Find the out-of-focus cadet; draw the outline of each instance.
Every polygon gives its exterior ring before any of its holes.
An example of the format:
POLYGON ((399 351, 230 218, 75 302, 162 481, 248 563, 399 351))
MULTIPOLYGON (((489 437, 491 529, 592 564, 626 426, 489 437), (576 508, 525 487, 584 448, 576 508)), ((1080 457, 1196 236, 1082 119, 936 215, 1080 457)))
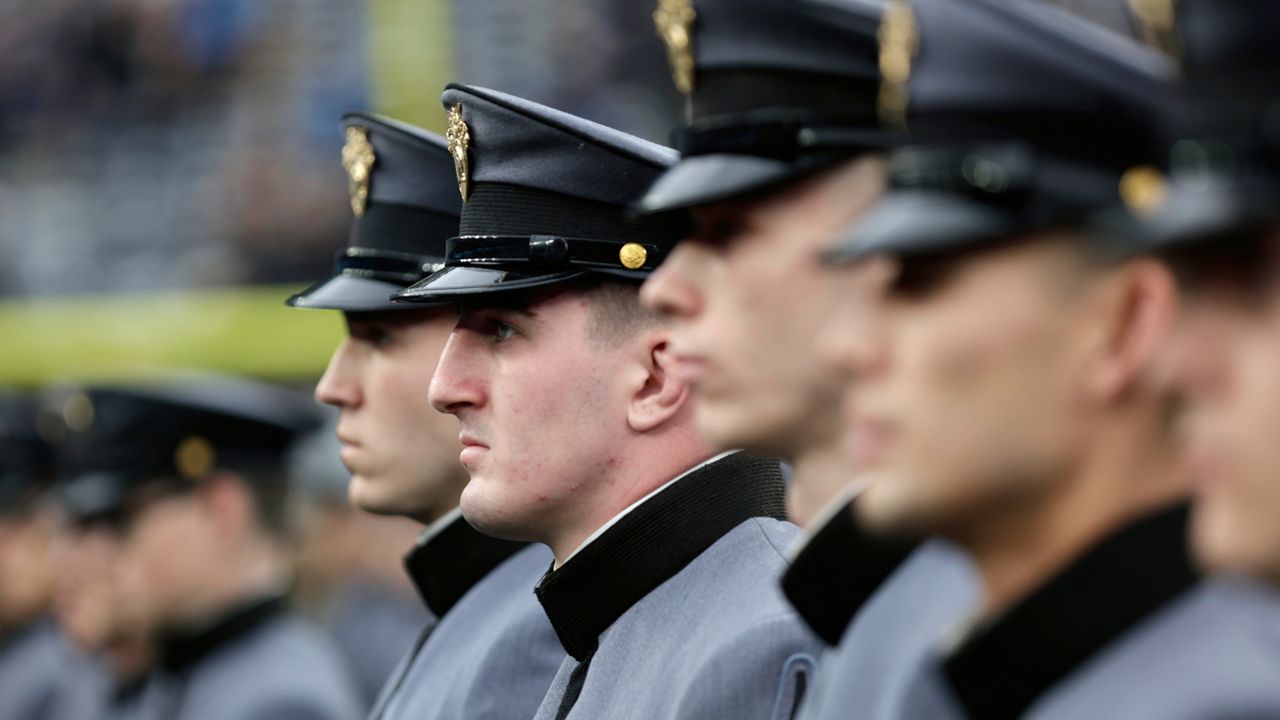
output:
POLYGON ((157 667, 149 677, 135 717, 190 720, 279 718, 346 719, 358 716, 361 706, 339 653, 322 634, 289 614, 283 600, 289 579, 286 547, 284 453, 294 437, 318 424, 314 406, 281 389, 236 379, 203 376, 146 385, 101 387, 69 391, 51 401, 61 410, 67 429, 58 446, 71 482, 61 495, 82 516, 92 515, 93 508, 120 508, 124 551, 136 568, 141 603, 158 634, 157 667))
POLYGON ((389 296, 443 267, 446 240, 457 234, 460 198, 453 171, 454 160, 443 138, 384 117, 354 113, 343 118, 347 142, 343 152, 355 219, 350 246, 339 259, 334 276, 289 300, 293 306, 343 311, 349 336, 336 350, 315 396, 341 410, 337 431, 343 462, 351 472, 349 497, 357 507, 373 513, 407 516, 428 526, 404 563, 431 616, 412 649, 387 680, 370 716, 377 718, 501 718, 533 716, 564 657, 553 631, 531 590, 552 560, 547 548, 491 538, 476 531, 462 517, 457 504, 467 477, 456 456, 458 425, 455 419, 434 409, 427 397, 432 375, 457 316, 451 304, 416 306, 392 303, 389 296))
POLYGON ((55 492, 62 518, 56 563, 57 579, 55 606, 58 620, 71 640, 98 663, 97 677, 81 681, 79 700, 59 717, 80 719, 126 718, 138 715, 147 678, 154 667, 156 652, 155 628, 150 620, 144 583, 137 563, 129 551, 126 535, 129 517, 125 494, 99 493, 96 480, 81 478, 78 474, 75 443, 67 437, 92 419, 87 398, 80 392, 50 391, 42 415, 42 424, 63 453, 55 492))
POLYGON ((412 647, 429 616, 405 571, 400 555, 387 549, 412 547, 422 527, 408 519, 373 515, 354 508, 347 497, 351 474, 340 461, 340 445, 335 435, 336 423, 331 423, 305 438, 291 450, 289 463, 290 491, 298 530, 292 599, 299 611, 329 631, 346 658, 369 710, 399 662, 412 647))
MULTIPOLYGON (((1278 673, 1249 629, 1256 604, 1218 584, 1198 582, 1186 553, 1186 489, 1170 430, 1171 396, 1148 379, 1175 310, 1175 284, 1166 266, 1147 258, 1127 259, 1095 232, 1094 223, 1143 191, 1157 157, 1155 123, 1166 107, 1171 67, 1152 52, 1040 3, 1004 0, 921 0, 888 8, 882 33, 882 113, 908 123, 911 140, 890 156, 891 193, 859 222, 837 255, 881 276, 883 299, 871 314, 862 302, 852 313, 858 323, 834 322, 832 352, 852 378, 848 438, 869 483, 854 509, 869 527, 889 533, 945 535, 971 552, 983 583, 981 605, 972 618, 939 638, 892 716, 909 718, 1258 717, 1280 713, 1278 673)), ((892 641, 857 645, 876 632, 858 632, 870 606, 846 635, 846 672, 858 671, 858 653, 892 652, 892 641)), ((862 717, 860 696, 828 705, 829 717, 862 717)))
MULTIPOLYGON (((814 631, 829 645, 836 644, 856 611, 911 551, 913 543, 871 538, 859 528, 841 491, 854 477, 854 468, 839 446, 840 377, 808 353, 839 297, 860 292, 861 276, 823 269, 819 257, 840 231, 882 196, 886 183, 883 150, 890 136, 877 117, 879 2, 761 1, 701 0, 695 3, 663 0, 655 16, 668 48, 677 85, 686 91, 691 121, 681 132, 682 159, 650 188, 637 207, 647 215, 691 210, 698 225, 644 285, 641 299, 671 322, 677 367, 693 388, 698 432, 715 446, 782 457, 795 467, 788 491, 790 517, 810 529, 783 580, 784 591, 814 631)), ((912 575, 927 576, 934 591, 892 600, 913 628, 925 628, 924 613, 963 613, 973 596, 965 562, 954 549, 935 542, 912 565, 912 575)), ((896 669, 885 664, 882 673, 861 676, 872 685, 885 685, 896 669)), ((831 682, 845 686, 846 680, 822 678, 814 692, 831 682)))
POLYGON ((785 495, 779 466, 737 452, 718 454, 696 436, 688 385, 675 371, 668 330, 639 304, 638 285, 662 260, 681 228, 662 222, 627 223, 627 207, 676 157, 669 149, 540 105, 491 90, 453 85, 444 92, 459 188, 465 198, 458 237, 450 241, 444 270, 400 295, 410 300, 457 300, 462 311, 431 385, 432 403, 461 420, 462 462, 471 475, 460 502, 468 521, 496 536, 545 543, 556 559, 536 593, 568 654, 536 718, 789 718, 811 673, 817 644, 775 586, 797 528, 785 522, 785 495))
MULTIPOLYGON (((1197 493, 1193 508, 1194 545, 1200 562, 1210 570, 1280 581, 1280 449, 1273 432, 1280 417, 1280 274, 1280 77, 1275 73, 1280 56, 1280 4, 1258 0, 1185 0, 1177 5, 1177 46, 1185 71, 1185 106, 1173 131, 1171 186, 1153 194, 1146 209, 1156 246, 1178 270, 1183 284, 1184 318, 1170 352, 1168 374, 1185 395, 1183 427, 1187 434, 1189 463, 1197 493)), ((1280 638, 1274 622, 1255 628, 1260 637, 1271 637, 1273 651, 1280 651, 1280 638)))
POLYGON ((55 590, 54 549, 56 518, 42 497, 52 478, 52 455, 48 445, 38 432, 36 405, 25 393, 1 392, 0 397, 0 704, 4 718, 39 720, 58 716, 69 649, 51 616, 55 590))

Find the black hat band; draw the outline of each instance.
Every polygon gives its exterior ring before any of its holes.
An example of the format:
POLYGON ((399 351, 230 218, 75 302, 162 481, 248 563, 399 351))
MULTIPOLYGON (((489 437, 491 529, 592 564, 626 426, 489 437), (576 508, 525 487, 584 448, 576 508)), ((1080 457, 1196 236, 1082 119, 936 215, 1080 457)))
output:
MULTIPOLYGON (((714 70, 699 73, 690 101, 691 116, 694 121, 718 116, 746 114, 764 108, 799 109, 828 115, 862 119, 866 127, 877 127, 876 100, 879 90, 879 75, 873 71, 865 77, 856 77, 781 71, 747 70, 714 70)), ((876 63, 873 57, 866 65, 873 69, 876 63)))
POLYGON ((632 265, 622 265, 620 258, 620 246, 617 242, 544 235, 526 236, 470 236, 453 238, 448 241, 447 266, 480 267, 520 271, 532 274, 549 270, 576 268, 617 270, 622 269, 646 272, 656 269, 663 256, 663 249, 653 244, 630 243, 633 250, 643 248, 642 261, 632 265))
POLYGON ((915 146, 995 145, 1005 138, 1014 139, 1028 147, 1051 152, 1056 157, 1071 158, 1075 163, 1113 169, 1118 175, 1134 165, 1146 164, 1163 167, 1164 148, 1149 132, 1118 123, 1107 117, 1089 118, 1065 115, 1061 116, 1030 112, 1018 113, 1009 112, 997 117, 975 116, 960 114, 921 114, 910 119, 910 143, 915 146))
POLYGON ((669 246, 679 237, 680 225, 668 219, 651 220, 647 219, 633 220, 627 216, 625 207, 522 186, 494 183, 476 183, 463 210, 458 236, 466 237, 484 237, 521 236, 527 240, 530 236, 541 235, 612 242, 615 248, 628 242, 644 245, 669 246))
POLYGON ((458 233, 458 216, 413 206, 378 202, 375 197, 363 215, 353 222, 350 246, 383 251, 394 251, 411 255, 433 255, 442 256, 444 240, 458 233))
POLYGON ((1013 142, 954 147, 907 147, 892 154, 889 169, 891 187, 899 189, 930 191, 959 195, 969 200, 1000 208, 1034 226, 1076 221, 1093 212, 1120 204, 1119 185, 1122 172, 1078 161, 1046 156, 1024 143, 1013 142))
POLYGON ((816 155, 851 154, 883 148, 889 144, 890 135, 865 118, 850 116, 837 117, 806 110, 765 109, 736 116, 722 116, 695 121, 686 128, 676 133, 675 144, 685 157, 722 153, 754 156, 793 161, 816 155))
POLYGON ((417 255, 392 251, 383 251, 362 247, 351 247, 341 252, 335 263, 335 273, 361 278, 378 280, 398 284, 409 285, 442 268, 446 241, 438 240, 432 242, 439 245, 439 252, 428 255, 417 255))

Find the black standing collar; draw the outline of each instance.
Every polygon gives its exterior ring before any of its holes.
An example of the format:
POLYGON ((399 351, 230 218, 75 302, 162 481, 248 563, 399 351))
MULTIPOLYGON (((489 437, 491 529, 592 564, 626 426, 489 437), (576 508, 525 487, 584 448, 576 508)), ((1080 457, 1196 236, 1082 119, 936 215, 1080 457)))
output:
POLYGON ((1039 697, 1103 647, 1193 585, 1197 579, 1186 550, 1187 505, 1181 503, 1172 508, 1153 513, 1113 533, 1032 594, 990 624, 978 629, 944 661, 946 677, 969 717, 994 720, 1019 717, 1039 697))
POLYGON ((852 618, 883 583, 918 546, 917 542, 875 537, 867 533, 857 522, 853 513, 854 497, 839 503, 828 517, 818 519, 818 524, 798 550, 781 581, 783 592, 796 610, 818 637, 831 647, 838 644, 852 618))
POLYGON ((785 489, 779 464, 735 453, 688 474, 629 512, 557 570, 548 571, 535 590, 566 652, 581 662, 595 651, 600 635, 639 600, 679 572, 707 548, 744 521, 757 517, 785 519, 785 489))
POLYGON ((458 514, 428 528, 419 539, 417 546, 404 558, 405 568, 427 607, 437 617, 442 617, 478 582, 499 565, 528 544, 498 539, 481 534, 458 514))
POLYGON ((225 614, 198 632, 171 632, 161 639, 160 665, 172 672, 183 672, 217 651, 254 631, 285 613, 285 603, 282 597, 274 595, 267 597, 260 597, 240 605, 225 614))

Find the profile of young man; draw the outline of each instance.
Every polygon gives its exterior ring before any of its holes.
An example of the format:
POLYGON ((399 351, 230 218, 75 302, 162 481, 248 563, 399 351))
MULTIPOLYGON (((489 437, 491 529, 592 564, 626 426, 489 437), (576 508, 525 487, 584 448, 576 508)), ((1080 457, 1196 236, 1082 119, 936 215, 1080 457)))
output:
POLYGON ((336 646, 318 629, 305 624, 287 609, 289 523, 283 467, 284 453, 298 435, 318 426, 316 407, 305 398, 279 388, 235 378, 202 376, 131 385, 100 386, 54 393, 49 402, 63 420, 59 448, 61 468, 69 479, 60 497, 79 517, 114 515, 136 584, 134 597, 156 635, 157 659, 136 706, 138 716, 198 720, 252 720, 263 716, 339 720, 360 712, 360 702, 336 646))
POLYGON ((45 497, 53 475, 52 450, 38 431, 37 403, 28 393, 11 390, 0 390, 0 695, 6 699, 6 714, 18 720, 37 720, 62 711, 62 687, 70 672, 67 641, 51 617, 59 578, 55 559, 56 519, 45 497))
POLYGON ((454 177, 453 162, 444 138, 388 118, 354 113, 343 118, 346 141, 343 153, 354 217, 350 245, 340 256, 333 276, 289 300, 292 306, 343 312, 349 335, 335 351, 315 397, 341 411, 337 428, 342 460, 352 474, 348 495, 355 506, 374 513, 409 517, 428 526, 404 562, 431 615, 417 642, 387 681, 370 714, 374 718, 504 718, 534 714, 563 658, 557 639, 531 590, 552 560, 545 547, 494 539, 475 531, 462 517, 457 502, 468 477, 456 457, 458 421, 433 409, 428 396, 432 375, 457 316, 452 306, 440 303, 417 306, 391 303, 390 296, 442 267, 447 239, 457 234, 460 199, 454 177))
MULTIPOLYGON (((695 0, 690 56, 692 84, 687 95, 690 120, 680 132, 681 160, 646 192, 636 206, 646 216, 690 211, 697 224, 641 288, 642 302, 669 322, 677 368, 691 386, 699 434, 717 448, 738 448, 791 463, 787 504, 791 519, 809 531, 784 579, 784 590, 816 633, 830 645, 836 644, 854 613, 914 546, 867 538, 844 507, 855 469, 839 445, 840 376, 809 353, 832 308, 858 279, 823 268, 819 256, 848 224, 875 202, 885 190, 884 148, 891 137, 876 115, 878 29, 883 6, 874 2, 851 2, 695 0)), ((660 9, 659 31, 669 29, 660 9)))
MULTIPOLYGON (((1221 671, 1236 656, 1254 657, 1254 642, 1232 629, 1251 604, 1196 578, 1185 548, 1187 489, 1170 428, 1171 397, 1148 379, 1175 314, 1174 282, 1166 267, 1150 259, 1128 259, 1101 241, 1092 224, 1134 198, 1155 155, 1155 124, 1166 106, 1170 68, 1161 56, 1045 5, 987 0, 921 0, 895 8, 886 37, 910 37, 909 46, 883 49, 904 52, 910 71, 896 87, 887 76, 883 109, 907 120, 911 139, 890 157, 892 192, 857 225, 839 254, 868 264, 883 286, 875 312, 855 308, 859 323, 833 323, 834 357, 850 377, 848 444, 869 481, 855 508, 866 526, 885 533, 945 536, 971 553, 983 586, 973 617, 941 629, 912 682, 898 688, 897 717, 1234 717, 1276 707, 1277 689, 1264 673, 1221 671)), ((827 717, 856 715, 863 697, 826 707, 827 717)), ((861 639, 858 618, 845 641, 854 654, 861 639)))
POLYGON ((461 461, 471 475, 460 502, 467 520, 492 535, 547 544, 555 564, 537 586, 537 594, 568 655, 536 718, 769 718, 790 716, 810 674, 816 642, 789 608, 774 582, 797 528, 787 522, 780 468, 735 452, 718 454, 695 434, 687 384, 676 372, 667 327, 638 304, 637 287, 669 250, 675 230, 662 223, 629 223, 625 209, 675 158, 670 150, 546 107, 492 90, 452 85, 443 94, 463 208, 459 236, 450 242, 445 270, 398 296, 406 300, 455 301, 461 312, 431 385, 432 403, 461 420, 461 461))
MULTIPOLYGON (((1182 398, 1179 426, 1184 435, 1184 453, 1196 491, 1193 506, 1193 544, 1200 565, 1215 573, 1251 576, 1276 586, 1280 579, 1280 479, 1280 456, 1271 432, 1280 413, 1280 376, 1275 371, 1280 355, 1280 283, 1276 283, 1280 244, 1280 169, 1267 128, 1269 113, 1280 101, 1280 90, 1269 71, 1280 51, 1270 30, 1280 21, 1280 5, 1255 0, 1227 3, 1188 0, 1179 4, 1177 16, 1186 87, 1185 102, 1173 124, 1172 182, 1147 207, 1151 245, 1176 268, 1182 285, 1183 314, 1162 373, 1182 398), (1204 152, 1214 147, 1221 152, 1214 158, 1204 152)), ((1274 602, 1275 593, 1259 592, 1260 602, 1274 602)))

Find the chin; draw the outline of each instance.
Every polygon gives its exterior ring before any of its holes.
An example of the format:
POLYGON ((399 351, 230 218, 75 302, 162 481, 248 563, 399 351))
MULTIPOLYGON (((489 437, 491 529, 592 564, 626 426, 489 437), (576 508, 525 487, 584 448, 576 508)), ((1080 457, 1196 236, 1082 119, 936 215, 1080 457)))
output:
POLYGON ((354 475, 348 489, 348 499, 351 505, 361 511, 377 515, 398 516, 415 516, 419 509, 377 482, 358 475, 354 475))
POLYGON ((463 491, 460 500, 460 506, 464 519, 475 528, 484 534, 503 539, 521 541, 535 541, 532 524, 523 519, 519 513, 512 513, 513 509, 519 507, 513 502, 502 502, 484 491, 483 481, 474 478, 463 491))
MULTIPOLYGON (((1247 540, 1248 535, 1246 526, 1232 521, 1228 514, 1212 507, 1207 501, 1194 507, 1191 533, 1192 553, 1197 564, 1203 570, 1210 573, 1239 574, 1265 574, 1268 563, 1264 560, 1266 553, 1253 550, 1247 540)), ((1272 549, 1273 554, 1280 555, 1280 547, 1272 549)), ((1274 557, 1269 565, 1276 566, 1274 557)))
POLYGON ((750 412, 741 409, 730 403, 720 401, 700 399, 696 407, 695 422, 698 434, 706 442, 718 450, 743 449, 758 453, 767 452, 763 446, 768 444, 770 436, 750 412))
POLYGON ((854 505, 855 517, 868 532, 890 536, 917 536, 931 533, 931 523, 926 520, 926 515, 905 489, 897 486, 897 480, 884 476, 873 481, 859 495, 854 505))

